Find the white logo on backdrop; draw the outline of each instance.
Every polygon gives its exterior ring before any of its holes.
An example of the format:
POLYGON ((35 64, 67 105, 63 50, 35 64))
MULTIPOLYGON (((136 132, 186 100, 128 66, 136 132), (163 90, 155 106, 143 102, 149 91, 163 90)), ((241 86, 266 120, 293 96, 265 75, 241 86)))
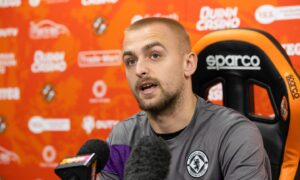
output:
POLYGON ((112 4, 114 4, 118 2, 118 0, 81 0, 81 4, 84 6, 95 5, 112 4))
MULTIPOLYGON (((43 0, 43 2, 48 4, 63 3, 71 1, 69 0, 43 0)), ((30 6, 33 7, 38 7, 40 4, 42 0, 28 0, 30 6)))
POLYGON ((54 147, 50 145, 46 145, 48 146, 45 146, 42 152, 42 155, 44 162, 42 162, 40 163, 40 167, 49 168, 53 168, 57 166, 59 164, 53 161, 55 160, 57 155, 56 151, 54 147))
POLYGON ((135 22, 144 18, 151 17, 162 17, 169 18, 175 20, 179 21, 177 20, 179 20, 179 15, 175 13, 170 14, 166 14, 156 13, 157 14, 149 15, 151 14, 139 15, 134 15, 132 19, 131 20, 132 25, 135 22))
POLYGON ((3 100, 20 100, 20 88, 18 87, 8 87, 6 88, 0 88, 0 101, 3 100))
POLYGON ((255 12, 255 17, 258 22, 262 24, 269 24, 274 22, 275 21, 289 20, 300 19, 300 7, 299 5, 295 6, 284 6, 276 7, 272 5, 264 5, 259 7, 258 7, 255 12))
POLYGON ((254 55, 250 56, 248 55, 225 55, 227 56, 221 55, 210 55, 206 57, 207 67, 208 70, 220 70, 224 69, 229 70, 259 70, 261 69, 260 64, 260 60, 258 56, 254 55))
POLYGON ((285 50, 289 56, 300 56, 300 42, 296 43, 290 43, 282 44, 282 46, 285 50))
POLYGON ((94 82, 92 89, 92 91, 95 97, 94 98, 90 98, 90 103, 106 103, 110 102, 110 99, 106 97, 105 98, 107 91, 107 87, 106 83, 102 80, 98 80, 94 82))
POLYGON ((211 101, 221 101, 223 100, 223 96, 222 85, 223 84, 219 83, 213 86, 209 89, 208 100, 211 101))
POLYGON ((4 8, 17 7, 21 6, 22 1, 20 0, 0 0, 0 8, 4 8))
POLYGON ((69 118, 45 118, 38 116, 34 116, 32 117, 31 117, 28 123, 28 127, 31 132, 35 134, 39 134, 43 132, 65 132, 70 131, 71 127, 71 123, 69 118))
POLYGON ((92 51, 83 51, 79 52, 78 57, 78 63, 79 67, 93 67, 112 66, 118 66, 122 64, 122 54, 121 50, 96 50, 92 51))
POLYGON ((37 23, 31 21, 30 24, 30 26, 29 35, 31 39, 45 39, 56 38, 60 36, 61 35, 69 35, 70 33, 69 29, 64 25, 53 22, 55 21, 49 20, 43 20, 37 23))
POLYGON ((33 73, 46 72, 60 71, 61 72, 66 70, 67 65, 65 59, 65 53, 63 52, 44 52, 40 50, 36 50, 34 54, 34 61, 32 65, 31 64, 31 69, 33 73))
POLYGON ((8 165, 9 164, 12 162, 20 163, 21 162, 19 156, 14 152, 8 150, 1 146, 0 147, 0 164, 8 165))
POLYGON ((94 129, 100 130, 104 130, 111 129, 120 121, 116 120, 97 120, 92 116, 89 115, 84 117, 83 116, 82 127, 85 131, 87 134, 91 134, 94 129))
POLYGON ((238 28, 240 25, 240 19, 238 16, 238 8, 237 6, 233 7, 219 8, 210 8, 209 6, 205 6, 200 9, 199 19, 197 23, 196 24, 196 29, 200 31, 210 30, 214 30, 232 28, 238 28))
POLYGON ((6 28, 0 28, 0 38, 12 37, 16 37, 18 34, 18 30, 20 29, 13 27, 8 27, 6 28))
POLYGON ((6 67, 16 66, 17 64, 16 57, 15 59, 15 54, 13 53, 0 53, 0 74, 4 74, 6 71, 6 67))

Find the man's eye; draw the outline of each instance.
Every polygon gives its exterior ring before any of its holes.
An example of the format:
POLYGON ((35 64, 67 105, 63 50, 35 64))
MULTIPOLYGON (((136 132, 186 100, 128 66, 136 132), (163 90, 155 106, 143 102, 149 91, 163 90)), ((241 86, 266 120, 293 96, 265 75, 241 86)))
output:
POLYGON ((152 53, 150 56, 150 58, 155 60, 161 57, 160 54, 156 53, 152 53))
POLYGON ((128 66, 132 66, 135 65, 137 61, 135 61, 137 60, 133 58, 129 58, 124 61, 127 63, 124 63, 128 66))

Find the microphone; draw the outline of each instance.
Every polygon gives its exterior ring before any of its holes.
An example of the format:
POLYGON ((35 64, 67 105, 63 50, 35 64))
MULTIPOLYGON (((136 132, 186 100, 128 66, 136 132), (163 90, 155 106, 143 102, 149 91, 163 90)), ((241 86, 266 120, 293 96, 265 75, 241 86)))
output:
POLYGON ((168 147, 164 140, 158 137, 145 136, 141 138, 135 147, 133 147, 131 154, 128 159, 125 165, 124 176, 124 180, 165 180, 169 172, 169 168, 171 157, 171 155, 168 147))
POLYGON ((63 180, 95 180, 96 178, 96 174, 100 172, 104 167, 108 160, 109 156, 109 148, 106 142, 103 141, 98 139, 90 139, 83 144, 79 150, 76 156, 67 158, 62 160, 59 165, 55 168, 55 173, 63 180))

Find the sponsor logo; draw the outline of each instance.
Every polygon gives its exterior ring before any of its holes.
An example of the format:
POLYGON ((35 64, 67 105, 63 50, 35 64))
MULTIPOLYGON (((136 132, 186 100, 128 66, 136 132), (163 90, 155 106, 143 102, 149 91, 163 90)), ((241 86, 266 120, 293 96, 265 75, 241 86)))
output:
POLYGON ((17 7, 21 6, 22 1, 20 0, 0 0, 0 8, 6 8, 13 7, 17 7))
POLYGON ((300 43, 285 43, 287 44, 282 44, 282 46, 285 50, 289 56, 300 56, 300 43))
POLYGON ((13 53, 0 53, 0 74, 4 74, 6 71, 6 67, 16 66, 17 64, 16 57, 15 59, 15 54, 13 53))
POLYGON ((281 116, 284 121, 286 121, 288 117, 288 104, 287 100, 285 96, 283 96, 281 102, 280 106, 280 110, 281 116))
POLYGON ((8 165, 9 164, 13 162, 19 163, 21 162, 19 156, 14 152, 8 150, 1 146, 0 147, 0 164, 8 165))
POLYGON ((44 52, 40 50, 36 50, 34 54, 34 61, 32 65, 31 64, 31 69, 33 73, 46 72, 60 71, 61 72, 65 71, 67 66, 65 59, 65 53, 63 52, 44 52))
POLYGON ((31 21, 30 24, 30 26, 29 35, 31 39, 47 39, 56 38, 60 36, 61 35, 69 35, 70 33, 69 29, 64 25, 53 22, 55 21, 49 20, 43 20, 37 23, 31 21))
POLYGON ((112 66, 118 66, 122 64, 122 54, 121 50, 98 50, 94 51, 83 51, 79 52, 78 57, 78 63, 79 67, 93 67, 112 66))
POLYGON ((6 122, 4 117, 0 115, 0 133, 3 133, 5 130, 7 126, 6 122))
POLYGON ((298 87, 296 86, 295 77, 294 79, 293 75, 287 73, 286 75, 285 73, 285 77, 287 81, 289 86, 290 92, 292 95, 293 99, 296 99, 300 97, 299 90, 298 92, 298 87))
POLYGON ((223 100, 223 96, 222 83, 219 83, 213 86, 209 89, 208 100, 211 101, 221 101, 223 100))
POLYGON ((6 88, 0 88, 0 100, 19 100, 20 98, 20 89, 17 87, 8 87, 6 88))
POLYGON ((0 28, 0 38, 12 37, 16 37, 18 34, 18 28, 10 27, 6 28, 0 28))
POLYGON ((201 151, 195 151, 189 155, 187 162, 187 168, 188 172, 191 176, 195 178, 200 177, 201 177, 207 172, 208 166, 208 159, 205 153, 201 151))
POLYGON ((70 131, 70 119, 66 118, 45 118, 38 116, 34 116, 29 120, 28 125, 28 127, 31 132, 35 134, 40 134, 40 133, 48 131, 49 132, 63 132, 70 131))
POLYGON ((102 80, 97 80, 99 81, 95 81, 92 88, 92 91, 95 97, 94 98, 90 98, 90 103, 109 103, 111 100, 110 99, 105 97, 107 92, 107 88, 106 83, 102 80))
POLYGON ((46 145, 48 146, 45 146, 42 152, 42 157, 44 161, 44 162, 39 163, 40 167, 47 168, 55 168, 58 164, 59 163, 53 161, 55 160, 57 155, 56 151, 54 147, 50 145, 46 145))
POLYGON ((205 6, 200 9, 200 13, 198 22, 196 24, 196 29, 200 31, 210 30, 214 30, 230 28, 238 28, 240 25, 240 19, 238 16, 238 7, 234 7, 218 8, 213 9, 208 6, 205 6))
POLYGON ((81 0, 81 4, 84 6, 95 5, 112 4, 114 4, 118 2, 118 0, 81 0))
POLYGON ((225 55, 227 56, 221 55, 208 55, 206 59, 207 65, 207 69, 210 70, 221 70, 225 69, 229 70, 259 70, 261 69, 260 64, 260 60, 258 56, 254 55, 251 56, 247 55, 225 55))
POLYGON ((30 6, 33 7, 38 7, 40 5, 41 1, 48 3, 47 4, 62 3, 69 2, 69 0, 30 0, 28 1, 30 6))
POLYGON ((177 20, 178 22, 179 18, 178 14, 174 13, 170 14, 166 14, 166 15, 159 13, 155 13, 157 14, 149 15, 151 14, 139 15, 134 15, 132 19, 131 20, 132 25, 135 22, 144 18, 151 17, 162 17, 169 18, 175 20, 177 20))
POLYGON ((285 6, 277 7, 270 5, 264 5, 259 7, 258 7, 255 12, 255 17, 258 22, 262 24, 269 24, 275 22, 273 21, 289 20, 300 19, 300 6, 285 6))
POLYGON ((54 98, 56 94, 54 87, 52 84, 48 84, 44 85, 44 86, 41 93, 43 97, 47 102, 51 102, 54 98))
POLYGON ((83 116, 82 127, 85 131, 87 134, 91 134, 94 129, 100 130, 104 130, 111 129, 120 121, 116 120, 94 120, 96 119, 92 116, 85 116, 84 118, 83 116))
POLYGON ((96 33, 97 34, 99 35, 104 33, 104 32, 107 28, 107 24, 104 18, 102 17, 97 17, 94 22, 93 24, 93 28, 96 33))

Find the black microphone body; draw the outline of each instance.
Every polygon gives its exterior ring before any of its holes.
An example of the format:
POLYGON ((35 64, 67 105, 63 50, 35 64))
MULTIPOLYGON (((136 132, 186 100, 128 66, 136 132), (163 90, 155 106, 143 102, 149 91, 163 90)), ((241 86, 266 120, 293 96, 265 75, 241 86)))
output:
POLYGON ((87 141, 84 145, 82 145, 76 156, 64 159, 55 169, 55 173, 63 180, 95 180, 96 178, 96 174, 100 172, 104 167, 109 157, 109 149, 107 143, 101 140, 96 139, 92 139, 87 141))
POLYGON ((171 156, 169 149, 167 145, 162 138, 146 136, 141 138, 137 144, 132 150, 131 154, 128 159, 125 166, 124 175, 124 180, 165 180, 168 175, 171 156))

